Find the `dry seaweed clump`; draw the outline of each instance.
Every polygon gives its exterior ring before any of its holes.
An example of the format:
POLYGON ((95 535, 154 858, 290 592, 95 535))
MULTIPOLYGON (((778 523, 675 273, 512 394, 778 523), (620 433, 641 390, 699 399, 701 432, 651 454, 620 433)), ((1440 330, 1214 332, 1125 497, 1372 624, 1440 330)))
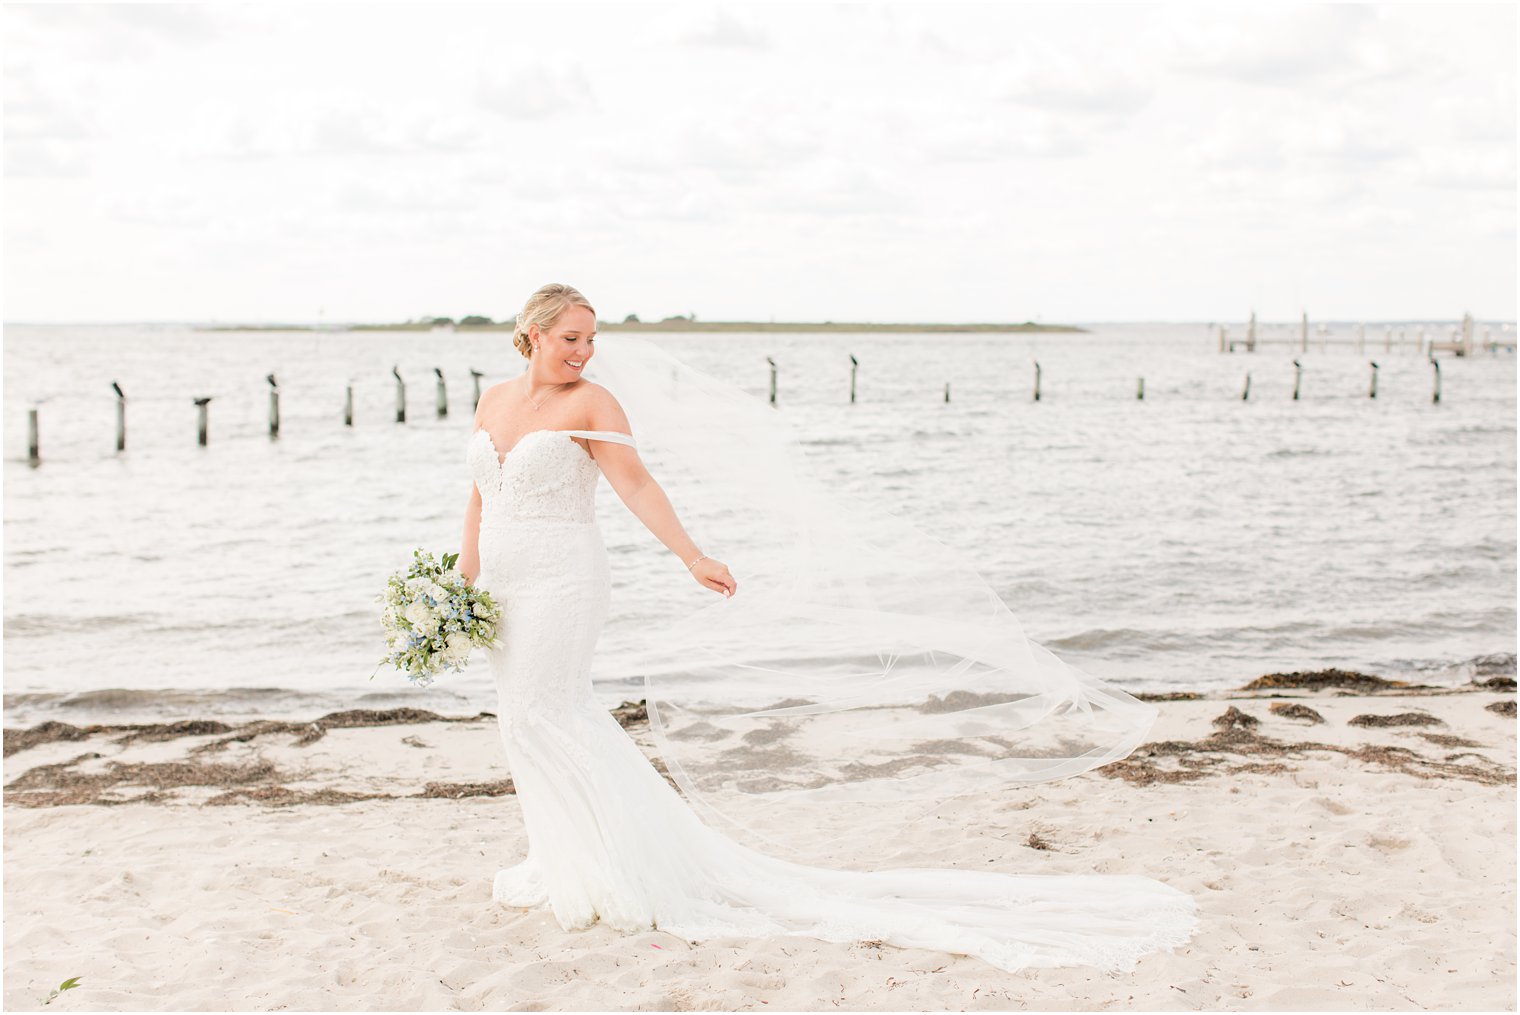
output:
POLYGON ((1242 712, 1234 706, 1229 706, 1226 711, 1211 721, 1212 725, 1223 730, 1228 730, 1236 728, 1249 729, 1259 726, 1260 720, 1250 714, 1242 712))
POLYGON ((261 761, 238 765, 185 761, 146 763, 108 762, 104 771, 80 771, 75 768, 80 762, 101 758, 101 754, 90 752, 61 763, 38 766, 28 770, 5 786, 5 802, 32 807, 77 804, 114 804, 138 802, 160 802, 173 796, 167 790, 184 787, 235 787, 255 783, 270 783, 284 776, 272 763, 261 761), (119 788, 133 785, 150 787, 152 791, 145 796, 124 797, 117 794, 119 788))
POLYGON ((645 699, 641 699, 637 702, 624 701, 610 711, 613 716, 624 728, 648 722, 647 704, 645 699))
POLYGON ((1486 710, 1511 718, 1515 718, 1517 709, 1516 701, 1513 699, 1509 699, 1491 703, 1485 707, 1486 710))
POLYGON ((1290 673, 1274 673, 1259 677, 1238 689, 1244 691, 1282 689, 1310 689, 1341 688, 1359 691, 1372 691, 1426 689, 1430 685, 1422 685, 1379 677, 1375 675, 1331 668, 1317 671, 1297 671, 1290 673))
POLYGON ((296 746, 304 746, 320 739, 332 728, 435 722, 472 722, 491 717, 493 713, 483 712, 475 716, 450 717, 415 708, 404 707, 386 710, 350 710, 330 713, 311 721, 256 720, 236 727, 215 720, 193 719, 164 723, 77 726, 57 721, 47 721, 29 729, 5 728, 4 733, 4 755, 8 756, 50 742, 83 740, 98 734, 120 734, 114 742, 124 746, 138 740, 160 741, 186 737, 232 734, 194 747, 192 753, 223 750, 228 744, 248 741, 263 735, 279 733, 296 734, 296 746))
POLYGON ((1289 762, 1302 759, 1307 752, 1335 753, 1420 779, 1456 779, 1490 785, 1515 785, 1515 770, 1476 754, 1449 754, 1442 757, 1427 757, 1405 747, 1370 745, 1351 747, 1310 741, 1284 742, 1260 734, 1258 720, 1232 706, 1213 720, 1214 732, 1197 741, 1173 740, 1141 744, 1127 757, 1095 770, 1098 774, 1144 786, 1159 783, 1185 783, 1217 775, 1252 773, 1265 774, 1292 771, 1289 762))
POLYGON ((1446 724, 1438 717, 1420 712, 1405 712, 1389 715, 1378 715, 1368 714, 1358 715, 1347 721, 1348 725, 1366 727, 1442 726, 1446 724))
POLYGON ((1304 720, 1313 723, 1322 723, 1326 721, 1321 714, 1314 709, 1300 703, 1282 702, 1274 702, 1268 706, 1271 712, 1284 718, 1304 720))
POLYGON ((450 783, 428 782, 423 792, 414 795, 420 797, 433 798, 460 799, 468 797, 490 797, 515 794, 515 786, 511 778, 484 783, 450 783))

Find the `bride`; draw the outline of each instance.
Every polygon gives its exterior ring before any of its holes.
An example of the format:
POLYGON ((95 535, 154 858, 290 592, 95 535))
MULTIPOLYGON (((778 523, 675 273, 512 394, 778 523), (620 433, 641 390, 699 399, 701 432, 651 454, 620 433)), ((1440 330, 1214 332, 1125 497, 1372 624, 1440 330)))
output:
MULTIPOLYGON (((659 429, 660 412, 678 399, 633 384, 604 386, 584 376, 596 351, 596 314, 586 298, 569 285, 550 284, 534 293, 518 316, 514 342, 529 367, 481 395, 465 458, 473 479, 458 566, 469 580, 491 592, 502 609, 500 647, 487 652, 499 696, 499 725, 529 843, 525 860, 495 875, 493 900, 516 907, 548 906, 566 931, 601 921, 626 932, 657 928, 694 942, 724 936, 800 935, 838 942, 874 941, 976 956, 1002 969, 1079 965, 1129 970, 1143 954, 1180 947, 1197 929, 1193 897, 1161 882, 1135 875, 1039 875, 909 867, 851 870, 797 863, 745 844, 714 827, 734 818, 735 807, 713 807, 719 790, 757 790, 738 806, 744 816, 782 800, 780 815, 800 815, 816 793, 819 833, 853 801, 882 814, 901 800, 1055 778, 1110 762, 1132 750, 1155 716, 1149 707, 1068 667, 1025 638, 995 595, 949 604, 935 617, 945 589, 972 588, 971 580, 929 555, 911 556, 907 529, 890 557, 862 551, 833 508, 810 515, 801 559, 852 572, 844 596, 825 601, 817 573, 807 582, 755 578, 783 553, 757 553, 744 598, 728 566, 702 551, 641 459, 639 441, 658 434, 673 448, 704 436, 701 418, 659 429), (734 687, 783 699, 768 708, 683 712, 681 695, 649 705, 678 793, 592 693, 593 650, 611 607, 610 563, 593 505, 599 476, 699 585, 723 597, 702 629, 661 645, 670 652, 733 660, 776 645, 783 625, 809 647, 838 646, 855 660, 901 642, 883 671, 834 677, 814 659, 756 665, 746 657, 707 688, 734 687), (775 738, 808 731, 817 753, 734 751, 677 761, 677 736, 721 737, 726 719, 775 738), (912 742, 911 754, 867 756, 870 745, 912 742), (770 604, 751 611, 749 629, 738 625, 741 604, 770 604), (1076 720, 1099 732, 1082 741, 1071 733, 1076 720), (985 661, 1012 649, 1017 661, 996 667, 985 661), (953 691, 975 706, 956 711, 947 707, 953 691), (946 684, 945 659, 955 659, 956 684, 946 684), (781 770, 806 753, 806 771, 781 770), (895 698, 914 706, 900 715, 888 707, 895 698), (874 574, 862 570, 870 559, 888 562, 874 574), (963 749, 931 754, 951 738, 963 749), (1058 741, 1036 736, 1047 728, 1061 731, 1058 741), (869 726, 842 721, 870 714, 869 726), (1020 694, 986 694, 1015 685, 1020 694)), ((747 455, 719 432, 724 462, 747 455)), ((791 488, 775 495, 779 511, 797 509, 791 488)))

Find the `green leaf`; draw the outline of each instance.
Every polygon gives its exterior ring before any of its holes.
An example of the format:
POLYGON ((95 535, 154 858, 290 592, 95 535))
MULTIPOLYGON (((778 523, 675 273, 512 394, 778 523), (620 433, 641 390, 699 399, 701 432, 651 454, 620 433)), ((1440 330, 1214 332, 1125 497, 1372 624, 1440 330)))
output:
POLYGON ((77 986, 80 979, 79 975, 68 979, 61 983, 58 989, 63 990, 71 989, 77 986))

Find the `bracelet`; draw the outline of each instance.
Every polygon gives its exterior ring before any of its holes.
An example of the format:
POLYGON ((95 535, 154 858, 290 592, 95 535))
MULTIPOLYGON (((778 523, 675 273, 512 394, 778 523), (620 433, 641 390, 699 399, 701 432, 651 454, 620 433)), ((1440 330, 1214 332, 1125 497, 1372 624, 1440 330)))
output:
POLYGON ((707 559, 707 555, 704 554, 695 559, 687 565, 689 570, 698 562, 703 559, 707 559))

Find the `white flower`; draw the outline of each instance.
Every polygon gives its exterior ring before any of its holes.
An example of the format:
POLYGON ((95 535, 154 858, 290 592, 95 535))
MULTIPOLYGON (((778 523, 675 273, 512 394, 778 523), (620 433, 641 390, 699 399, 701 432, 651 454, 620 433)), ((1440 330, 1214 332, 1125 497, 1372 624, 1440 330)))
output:
POLYGON ((404 615, 408 622, 417 630, 421 632, 430 632, 437 625, 437 614, 424 601, 418 600, 409 604, 404 611, 404 615))
POLYGON ((461 664, 466 661, 473 646, 469 637, 461 632, 449 633, 444 654, 451 662, 461 664))

